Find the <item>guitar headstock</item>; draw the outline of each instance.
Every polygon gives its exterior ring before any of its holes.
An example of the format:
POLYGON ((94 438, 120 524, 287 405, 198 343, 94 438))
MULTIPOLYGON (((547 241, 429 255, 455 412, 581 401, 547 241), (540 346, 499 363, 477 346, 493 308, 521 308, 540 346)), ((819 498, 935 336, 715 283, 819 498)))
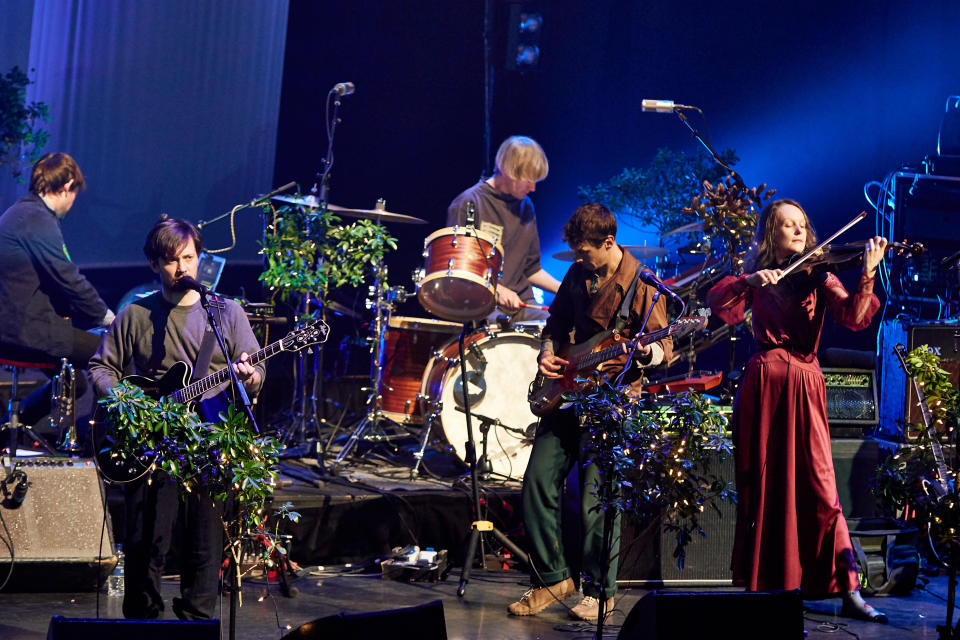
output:
POLYGON ((323 343, 327 340, 330 329, 328 325, 321 320, 314 320, 301 328, 290 332, 281 342, 282 349, 289 351, 298 351, 309 346, 323 343))
POLYGON ((904 371, 909 375, 909 371, 906 364, 905 357, 907 354, 907 348, 901 343, 897 343, 893 348, 894 354, 898 357, 899 364, 904 371))
POLYGON ((674 338, 674 340, 678 340, 694 332, 702 330, 706 327, 708 320, 707 316, 698 315, 678 319, 671 323, 671 329, 670 333, 674 338))

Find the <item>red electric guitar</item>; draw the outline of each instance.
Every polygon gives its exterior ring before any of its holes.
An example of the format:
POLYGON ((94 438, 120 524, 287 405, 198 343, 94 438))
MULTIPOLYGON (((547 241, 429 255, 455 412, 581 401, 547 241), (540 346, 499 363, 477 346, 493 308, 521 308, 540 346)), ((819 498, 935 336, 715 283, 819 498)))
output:
POLYGON ((539 372, 528 389, 528 400, 532 414, 542 417, 554 411, 560 404, 564 393, 578 389, 581 385, 576 382, 576 378, 582 377, 612 360, 632 351, 635 341, 639 347, 658 341, 668 336, 681 336, 694 331, 703 329, 707 322, 707 317, 690 317, 678 319, 662 329, 641 335, 632 341, 624 339, 622 333, 614 330, 605 331, 580 344, 568 344, 564 346, 558 356, 568 361, 568 365, 562 369, 562 378, 548 378, 539 372))

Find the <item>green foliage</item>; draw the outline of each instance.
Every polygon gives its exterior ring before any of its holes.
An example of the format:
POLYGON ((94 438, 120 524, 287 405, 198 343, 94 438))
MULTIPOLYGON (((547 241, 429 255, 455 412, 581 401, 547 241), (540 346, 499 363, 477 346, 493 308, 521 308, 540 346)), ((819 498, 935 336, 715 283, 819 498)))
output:
POLYGON ((708 507, 718 511, 717 501, 737 498, 731 484, 715 471, 715 466, 732 454, 724 434, 728 420, 704 395, 693 392, 676 394, 667 405, 656 405, 647 397, 638 397, 629 386, 616 387, 603 377, 595 375, 579 381, 589 383, 583 389, 564 395, 563 408, 572 407, 583 420, 590 436, 589 460, 597 465, 600 476, 599 484, 591 488, 603 509, 614 509, 645 524, 662 514, 665 526, 675 533, 677 544, 673 554, 682 570, 686 546, 692 539, 692 534, 706 535, 700 524, 701 513, 708 507))
MULTIPOLYGON (((684 210, 699 192, 704 181, 720 181, 727 171, 702 149, 695 153, 675 152, 667 148, 660 148, 647 168, 626 168, 606 182, 593 186, 580 186, 577 191, 582 202, 598 202, 607 206, 624 222, 642 227, 653 226, 660 234, 696 220, 695 214, 684 210)), ((728 149, 719 154, 726 164, 733 165, 738 159, 734 150, 728 149)))
MULTIPOLYGON (((919 520, 933 519, 945 524, 941 531, 955 537, 954 531, 960 530, 960 509, 956 508, 954 496, 947 496, 951 499, 938 502, 924 490, 924 482, 936 482, 935 470, 936 464, 929 437, 923 424, 906 424, 904 430, 918 435, 915 443, 901 445, 896 454, 887 458, 877 469, 871 489, 886 510, 894 516, 902 516, 908 507, 914 511, 919 520)), ((908 376, 915 377, 925 396, 931 412, 932 427, 945 427, 949 432, 956 428, 959 396, 946 371, 940 367, 940 358, 926 345, 920 345, 904 356, 908 376)), ((946 481, 954 482, 953 476, 946 481)))
POLYGON ((744 258, 753 240, 760 211, 775 193, 775 189, 767 189, 765 183, 751 189, 734 179, 732 175, 728 175, 715 187, 708 181, 704 181, 701 193, 691 200, 689 207, 683 209, 686 213, 698 216, 703 222, 703 234, 719 240, 727 255, 734 274, 743 273, 744 258))
POLYGON ((363 282, 371 267, 381 260, 387 251, 397 247, 396 241, 383 226, 364 218, 347 225, 341 224, 341 219, 331 212, 284 206, 278 209, 262 245, 261 254, 265 256, 266 267, 259 279, 285 301, 297 293, 318 294, 323 300, 328 290, 345 285, 358 286, 363 282))
POLYGON ((26 102, 26 86, 31 83, 27 75, 19 67, 15 66, 4 75, 0 75, 0 165, 7 164, 12 166, 12 175, 19 180, 25 166, 30 167, 42 156, 41 151, 49 137, 48 132, 40 128, 40 121, 49 121, 49 106, 42 102, 26 102))
POLYGON ((155 457, 154 467, 167 473, 186 492, 195 491, 202 487, 213 500, 225 502, 230 497, 238 507, 239 519, 227 532, 238 535, 249 528, 259 528, 264 522, 264 507, 272 496, 277 476, 275 470, 282 444, 270 436, 259 436, 251 427, 244 412, 238 411, 231 405, 218 424, 202 422, 187 406, 165 398, 158 401, 152 399, 134 384, 124 381, 115 386, 99 402, 106 410, 106 420, 112 428, 114 451, 125 455, 139 457, 146 455, 155 457))

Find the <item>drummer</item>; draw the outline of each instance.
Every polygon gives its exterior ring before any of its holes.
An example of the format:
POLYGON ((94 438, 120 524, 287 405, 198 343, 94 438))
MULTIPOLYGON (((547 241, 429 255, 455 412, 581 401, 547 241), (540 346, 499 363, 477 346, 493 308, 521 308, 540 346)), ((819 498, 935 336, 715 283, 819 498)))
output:
POLYGON ((540 246, 533 203, 528 195, 536 190, 536 183, 545 178, 548 172, 548 161, 542 148, 534 139, 522 136, 512 136, 501 143, 496 156, 496 168, 493 176, 479 182, 456 197, 448 208, 446 226, 466 226, 468 203, 474 203, 476 213, 475 226, 480 230, 498 238, 502 245, 504 256, 502 271, 497 287, 497 310, 487 320, 493 322, 504 312, 513 323, 545 321, 549 313, 543 310, 523 306, 536 304, 531 286, 556 294, 561 283, 542 268, 540 262, 540 246))

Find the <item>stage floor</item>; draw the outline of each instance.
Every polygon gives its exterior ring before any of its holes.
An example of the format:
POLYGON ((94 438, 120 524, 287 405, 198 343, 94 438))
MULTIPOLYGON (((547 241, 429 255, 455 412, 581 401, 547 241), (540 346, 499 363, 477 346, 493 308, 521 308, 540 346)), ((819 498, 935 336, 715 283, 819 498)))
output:
MULTIPOLYGON (((237 611, 236 637, 241 640, 276 638, 309 621, 340 612, 359 613, 417 605, 442 600, 448 638, 452 640, 538 638, 544 640, 590 638, 594 626, 569 620, 562 606, 556 603, 535 617, 510 617, 505 606, 523 593, 527 576, 517 571, 496 572, 478 571, 473 575, 462 600, 456 597, 460 571, 453 571, 446 581, 434 583, 410 583, 382 580, 379 574, 353 573, 342 567, 311 568, 294 583, 301 593, 295 598, 284 598, 276 585, 267 586, 249 581, 243 587, 243 604, 237 611)), ((835 617, 840 608, 839 599, 805 603, 804 624, 809 639, 826 638, 840 631, 865 640, 929 639, 937 637, 936 626, 945 623, 947 580, 937 577, 923 589, 915 589, 911 596, 868 599, 890 617, 890 625, 880 625, 835 617)), ((55 594, 30 594, 6 593, 0 596, 0 638, 7 640, 43 640, 52 616, 91 618, 96 616, 96 593, 55 594)), ((646 591, 631 588, 620 592, 611 625, 605 627, 604 637, 615 638, 628 612, 646 591)), ((716 620, 717 637, 738 638, 737 630, 750 626, 750 620, 716 620)), ((120 617, 120 598, 100 595, 100 617, 111 618, 120 617)), ((166 619, 173 619, 169 603, 179 590, 175 579, 164 581, 164 594, 167 604, 166 619)), ((222 608, 223 636, 227 638, 228 602, 224 597, 222 608)), ((416 637, 416 629, 398 629, 396 637, 416 637)), ((571 598, 565 603, 573 607, 577 599, 571 598)))
MULTIPOLYGON (((283 597, 277 584, 268 586, 257 576, 244 582, 243 604, 237 612, 237 639, 277 638, 307 622, 332 614, 371 612, 442 601, 449 639, 539 638, 544 640, 591 637, 593 626, 569 620, 563 607, 556 603, 535 617, 511 617, 505 607, 521 595, 529 582, 524 572, 514 570, 475 570, 462 600, 456 594, 461 572, 460 566, 471 517, 470 484, 461 477, 410 478, 409 469, 376 461, 349 465, 334 475, 323 474, 314 460, 293 459, 284 462, 281 477, 286 481, 275 497, 280 501, 290 500, 305 517, 301 523, 281 527, 293 535, 290 555, 302 567, 293 584, 300 593, 294 598, 283 597), (381 579, 378 562, 394 547, 409 544, 447 549, 453 566, 446 581, 413 583, 381 579)), ((840 599, 805 603, 804 625, 810 639, 842 631, 864 638, 937 638, 937 627, 946 621, 947 577, 922 578, 910 595, 868 599, 891 618, 887 626, 839 618, 840 599)), ((52 615, 76 618, 121 618, 121 599, 101 594, 98 602, 96 593, 29 593, 7 592, 0 594, 0 638, 7 640, 44 639, 52 615)), ((482 499, 491 521, 514 539, 522 542, 519 529, 519 481, 484 482, 482 499)), ((611 625, 606 627, 605 637, 615 638, 627 615, 647 589, 621 587, 611 625)), ((716 619, 717 637, 738 637, 738 632, 749 627, 750 619, 716 619)), ((122 532, 122 496, 114 488, 108 492, 115 532, 122 532)), ((174 619, 169 601, 179 593, 176 577, 164 581, 165 619, 174 619)), ((224 597, 220 614, 226 631, 229 601, 224 597)), ((709 591, 703 587, 686 587, 672 591, 709 591)), ((565 603, 574 606, 575 597, 565 603)))

